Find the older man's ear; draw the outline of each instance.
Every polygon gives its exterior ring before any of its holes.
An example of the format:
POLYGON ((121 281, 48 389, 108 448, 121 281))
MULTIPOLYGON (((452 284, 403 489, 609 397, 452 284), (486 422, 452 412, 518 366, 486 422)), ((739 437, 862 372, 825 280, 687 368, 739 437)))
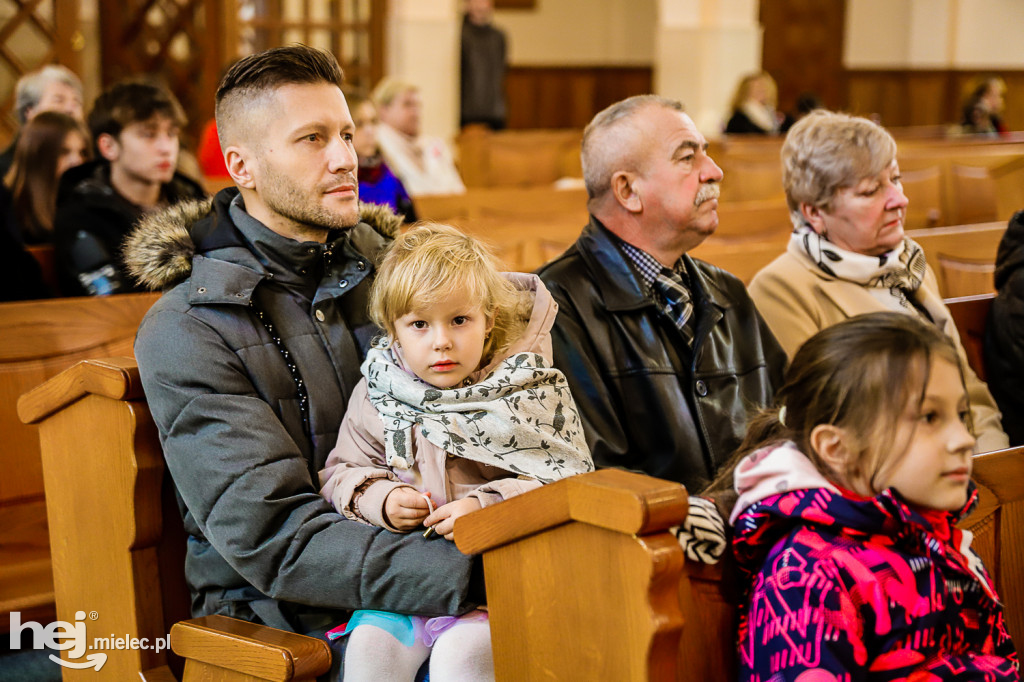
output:
POLYGON ((635 185, 636 175, 626 171, 619 171, 614 174, 611 179, 611 191, 617 203, 629 212, 636 213, 642 211, 642 202, 639 195, 636 190, 635 185))

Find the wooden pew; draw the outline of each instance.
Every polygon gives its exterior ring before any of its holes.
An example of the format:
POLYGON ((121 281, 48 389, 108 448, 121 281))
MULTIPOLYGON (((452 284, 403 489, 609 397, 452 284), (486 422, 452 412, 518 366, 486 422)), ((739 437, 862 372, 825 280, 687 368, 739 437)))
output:
POLYGON ((147 310, 157 298, 158 294, 133 294, 115 296, 2 303, 0 307, 0 410, 0 499, 0 628, 5 632, 9 625, 8 611, 22 611, 25 621, 31 615, 52 617, 54 600, 39 441, 36 428, 22 424, 15 413, 18 396, 82 359, 113 354, 131 354, 136 328, 147 310))
POLYGON ((958 331, 970 366, 981 380, 985 381, 987 375, 984 358, 984 336, 992 303, 995 297, 993 293, 975 295, 946 299, 944 302, 950 312, 955 325, 958 331))
MULTIPOLYGON (((508 269, 529 272, 558 256, 574 242, 588 219, 586 190, 562 190, 545 188, 495 188, 471 189, 464 194, 416 197, 415 202, 420 218, 451 224, 489 244, 508 269)), ((784 249, 792 229, 790 214, 784 199, 762 201, 721 201, 719 209, 719 227, 693 254, 738 275, 746 281, 784 249), (757 252, 751 259, 748 254, 757 252)))
POLYGON ((556 189, 551 187, 503 188, 471 188, 465 194, 418 197, 414 199, 418 215, 422 219, 450 224, 488 244, 499 258, 506 269, 512 271, 530 272, 559 255, 575 241, 588 219, 586 191, 582 189, 556 189))
MULTIPOLYGON (((567 479, 459 519, 456 534, 462 551, 483 552, 498 680, 600 679, 605 680, 713 680, 734 678, 736 593, 728 567, 689 564, 669 529, 687 513, 687 491, 678 484, 618 470, 605 470, 567 479)), ((86 623, 91 633, 117 632, 137 636, 166 636, 170 615, 183 607, 167 597, 181 592, 180 518, 175 508, 160 508, 163 467, 156 432, 143 397, 134 361, 125 358, 82 362, 25 395, 18 405, 23 420, 39 422, 48 492, 54 491, 52 537, 63 539, 53 556, 61 620, 102 600, 97 621, 86 623), (75 453, 77 467, 68 467, 69 453, 75 453)), ((176 623, 171 631, 174 651, 186 655, 185 680, 311 679, 328 665, 329 650, 323 642, 220 617, 176 623)), ((1020 550, 1024 525, 1024 447, 975 457, 975 475, 981 490, 981 506, 965 523, 1004 597, 1011 634, 1020 642, 1024 636, 1024 558, 1020 550)), ((152 652, 112 651, 102 671, 64 671, 68 680, 171 680, 174 660, 152 652)))
POLYGON ((721 567, 688 564, 676 539, 667 529, 686 517, 687 493, 681 485, 628 472, 608 469, 560 481, 456 521, 456 542, 463 552, 483 553, 497 680, 723 680, 735 678, 735 608, 721 567))
POLYGON ((524 187, 549 185, 562 178, 581 178, 580 149, 582 129, 548 130, 510 130, 495 132, 473 126, 462 132, 456 140, 460 173, 467 188, 484 187, 524 187))
POLYGON ((901 182, 903 191, 909 201, 905 218, 905 229, 915 229, 933 227, 946 224, 948 220, 944 200, 942 168, 938 166, 931 166, 915 170, 903 170, 901 182))
MULTIPOLYGON (((1024 142, 1018 136, 1009 140, 935 139, 912 136, 898 139, 897 157, 905 179, 905 190, 911 202, 907 219, 908 228, 955 225, 1007 219, 1024 205, 1024 142)), ((783 197, 780 157, 782 138, 740 139, 747 136, 728 136, 712 143, 708 152, 725 173, 722 188, 723 199, 729 201, 771 200, 783 197)))
POLYGON ((982 559, 994 581, 1004 604, 1008 629, 1015 643, 1024 642, 1024 446, 974 456, 972 477, 979 487, 980 505, 960 526, 975 533, 972 546, 982 559))
POLYGON ((582 227, 588 220, 586 189, 558 189, 544 185, 540 187, 516 188, 505 187, 493 188, 470 188, 464 194, 419 196, 413 199, 419 219, 462 225, 473 220, 540 221, 572 217, 582 227))
POLYGON ((941 295, 948 298, 993 292, 994 288, 993 277, 996 253, 1007 223, 1002 221, 988 223, 916 230, 908 230, 906 234, 921 246, 925 253, 926 259, 936 274, 941 295))
POLYGON ((786 250, 789 240, 789 233, 780 233, 775 235, 767 235, 761 238, 737 243, 721 242, 710 238, 689 252, 692 257, 708 262, 734 275, 747 285, 758 272, 786 250))
MULTIPOLYGON (((178 623, 189 614, 189 597, 183 575, 185 535, 169 482, 164 480, 164 465, 156 428, 149 413, 134 360, 128 357, 83 361, 28 392, 17 403, 21 420, 39 425, 58 619, 74 623, 76 611, 95 612, 96 618, 85 621, 88 637, 114 636, 155 639, 170 636, 174 652, 185 658, 183 679, 201 682, 253 682, 257 680, 313 680, 330 666, 330 651, 325 642, 216 615, 178 623)), ((64 681, 174 680, 181 669, 181 660, 154 650, 109 649, 102 669, 63 669, 64 681)))
POLYGON ((784 198, 766 200, 740 201, 721 200, 718 207, 719 225, 705 243, 728 245, 737 245, 781 238, 787 239, 793 230, 793 226, 789 208, 784 198))

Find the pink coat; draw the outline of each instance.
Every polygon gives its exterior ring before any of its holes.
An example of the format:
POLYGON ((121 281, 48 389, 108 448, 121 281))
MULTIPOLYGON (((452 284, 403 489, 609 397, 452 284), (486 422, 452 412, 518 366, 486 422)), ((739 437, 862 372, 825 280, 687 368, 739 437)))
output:
MULTIPOLYGON (((538 487, 542 484, 535 479, 517 476, 511 472, 448 454, 422 436, 419 426, 413 427, 413 449, 415 465, 407 470, 394 470, 386 465, 383 424, 376 408, 369 402, 365 377, 350 396, 348 409, 341 425, 338 441, 319 476, 322 494, 343 516, 398 532, 387 523, 383 512, 385 498, 395 487, 408 486, 430 494, 435 506, 470 496, 477 498, 482 506, 487 506, 538 487)), ((470 377, 474 381, 480 380, 508 356, 524 352, 535 352, 551 363, 552 353, 550 331, 557 313, 557 305, 544 285, 535 275, 508 272, 507 276, 527 295, 532 295, 534 302, 531 318, 523 335, 502 354, 470 377)))

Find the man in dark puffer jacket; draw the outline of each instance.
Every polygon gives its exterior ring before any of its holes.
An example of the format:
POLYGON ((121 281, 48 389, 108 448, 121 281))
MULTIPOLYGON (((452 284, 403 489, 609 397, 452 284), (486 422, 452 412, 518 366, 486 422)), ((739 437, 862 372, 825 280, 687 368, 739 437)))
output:
POLYGON ((340 87, 343 77, 333 55, 297 45, 241 59, 227 74, 218 89, 216 119, 228 169, 238 188, 222 190, 209 205, 191 203, 143 222, 126 249, 128 264, 145 285, 166 290, 139 327, 135 350, 146 395, 178 494, 189 539, 185 569, 196 615, 220 613, 299 632, 316 633, 344 621, 352 609, 373 609, 430 616, 458 614, 476 606, 468 595, 479 564, 447 542, 391 532, 344 519, 318 494, 317 475, 335 442, 348 397, 360 378, 359 365, 377 329, 367 317, 366 304, 376 259, 402 221, 385 210, 361 215, 357 204, 356 157, 352 144, 353 123, 340 87))

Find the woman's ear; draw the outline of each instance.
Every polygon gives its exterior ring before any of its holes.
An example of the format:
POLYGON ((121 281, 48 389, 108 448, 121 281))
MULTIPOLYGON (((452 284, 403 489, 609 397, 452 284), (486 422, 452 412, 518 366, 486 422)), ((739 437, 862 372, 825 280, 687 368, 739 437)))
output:
POLYGON ((812 205, 806 202, 801 202, 799 206, 800 213, 803 218, 812 228, 818 235, 826 236, 826 232, 824 220, 824 211, 820 208, 812 205))

